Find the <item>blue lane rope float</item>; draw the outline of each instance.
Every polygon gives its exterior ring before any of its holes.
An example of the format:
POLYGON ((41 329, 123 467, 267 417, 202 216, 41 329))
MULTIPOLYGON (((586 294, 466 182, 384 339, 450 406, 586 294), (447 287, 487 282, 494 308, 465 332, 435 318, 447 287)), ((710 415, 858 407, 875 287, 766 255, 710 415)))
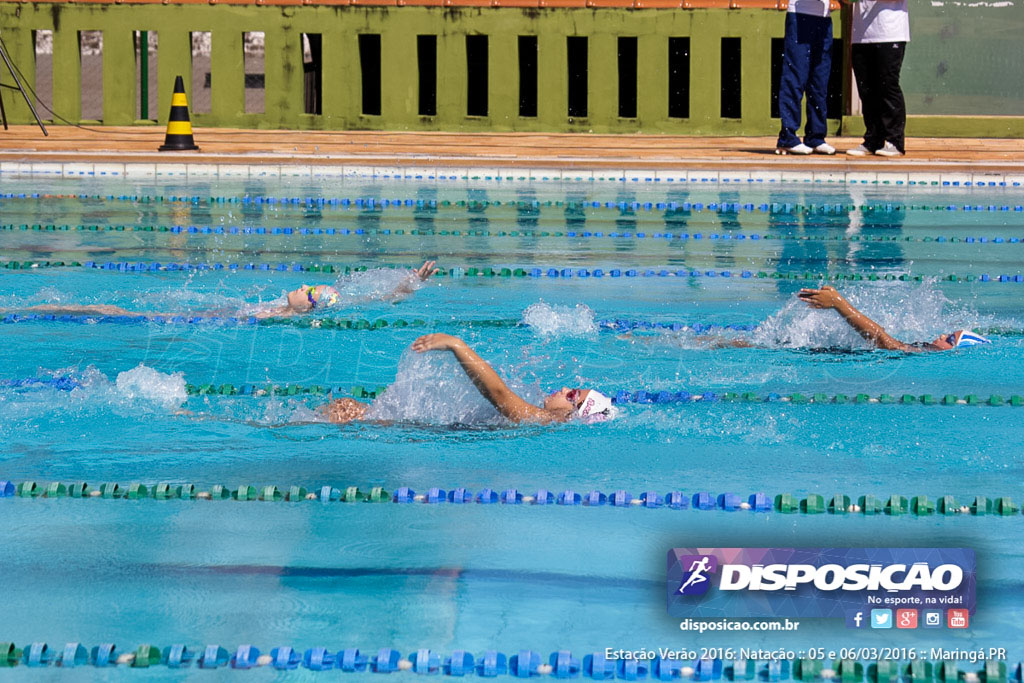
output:
POLYGON ((490 505, 630 508, 767 513, 814 515, 818 514, 880 516, 989 516, 1008 517, 1020 514, 1022 507, 1016 498, 1008 496, 976 496, 959 499, 949 494, 932 499, 925 495, 906 496, 892 493, 889 497, 866 494, 854 498, 841 493, 797 495, 786 493, 771 495, 759 491, 744 497, 731 492, 715 494, 706 490, 693 493, 675 490, 662 494, 655 490, 647 490, 635 495, 624 489, 609 492, 543 489, 524 492, 514 488, 497 489, 485 488, 475 492, 461 486, 447 490, 435 487, 419 493, 410 487, 400 486, 391 493, 378 486, 365 491, 356 486, 338 487, 330 485, 314 486, 311 490, 297 484, 289 487, 242 485, 233 488, 223 485, 201 488, 195 485, 163 482, 155 484, 131 483, 124 486, 110 481, 94 487, 83 481, 73 483, 0 480, 0 498, 25 499, 57 498, 123 500, 225 500, 299 503, 307 500, 323 503, 380 503, 460 506, 473 504, 490 505))
MULTIPOLYGON (((902 679, 923 682, 986 681, 990 683, 1024 683, 1024 662, 1009 665, 1004 661, 984 661, 982 670, 962 670, 960 659, 934 660, 927 659, 862 661, 857 659, 807 659, 782 649, 783 659, 700 658, 696 647, 683 647, 666 657, 652 651, 649 659, 610 659, 605 650, 578 657, 568 650, 556 650, 545 658, 540 652, 523 648, 509 655, 493 649, 478 655, 464 650, 445 652, 422 648, 406 655, 391 647, 364 652, 354 647, 335 651, 324 647, 298 648, 286 645, 273 646, 265 655, 253 645, 240 645, 232 651, 215 643, 194 650, 181 643, 162 648, 148 644, 121 653, 111 642, 88 649, 80 643, 67 643, 61 651, 51 650, 46 643, 36 642, 21 648, 10 642, 0 642, 0 668, 84 667, 143 669, 151 667, 249 670, 263 667, 286 671, 302 668, 312 671, 389 674, 404 671, 419 675, 535 678, 545 676, 557 679, 636 680, 745 681, 794 681, 835 680, 844 683, 874 683, 902 679)), ((860 655, 857 649, 836 648, 836 654, 860 655)), ((744 652, 734 649, 732 657, 744 652)))
MULTIPOLYGON (((819 282, 834 282, 923 281, 926 276, 905 274, 793 272, 687 268, 636 268, 620 267, 591 269, 575 267, 541 267, 519 268, 483 266, 457 266, 449 269, 438 269, 435 277, 533 278, 564 279, 608 278, 630 280, 636 278, 659 278, 685 280, 720 278, 738 280, 777 280, 819 282)), ((272 273, 328 273, 343 274, 366 271, 365 265, 356 267, 332 264, 202 262, 198 263, 118 262, 8 261, 1 266, 9 270, 27 270, 72 267, 126 273, 219 271, 254 271, 272 273)), ((944 274, 934 276, 942 282, 1024 283, 1024 274, 1005 274, 994 275, 983 273, 979 275, 967 274, 944 274)))
MULTIPOLYGON (((672 391, 630 390, 621 389, 609 392, 615 404, 706 404, 723 402, 738 403, 777 403, 797 405, 863 405, 870 404, 912 406, 956 405, 1002 407, 1024 407, 1024 396, 1015 393, 1006 398, 1000 394, 992 394, 987 397, 971 394, 960 396, 952 394, 887 394, 871 395, 866 393, 836 394, 795 392, 786 394, 771 392, 764 394, 753 392, 672 391)), ((368 390, 362 386, 346 387, 337 386, 286 384, 244 384, 237 386, 227 383, 217 384, 212 383, 187 383, 185 389, 189 396, 285 397, 348 395, 360 399, 375 399, 385 391, 385 387, 368 390)), ((19 389, 51 388, 68 392, 80 386, 78 380, 72 376, 60 375, 48 377, 31 377, 0 380, 0 388, 19 389)))
MULTIPOLYGON (((598 209, 608 209, 621 212, 652 211, 670 211, 730 213, 807 214, 841 215, 855 212, 866 213, 883 213, 929 211, 996 212, 1023 212, 1024 206, 1003 204, 908 204, 897 202, 879 202, 863 204, 837 202, 807 203, 792 202, 750 203, 709 201, 705 202, 594 200, 486 200, 464 199, 460 200, 412 198, 362 197, 280 197, 260 195, 227 196, 171 195, 125 194, 113 195, 14 193, 0 193, 0 200, 50 201, 64 199, 97 202, 124 202, 134 204, 177 204, 200 205, 237 204, 286 208, 379 211, 391 209, 435 210, 439 208, 464 208, 479 212, 491 207, 499 208, 530 209, 553 208, 579 212, 598 209)), ((944 182, 946 187, 961 187, 960 182, 944 182)), ((997 187, 993 180, 986 186, 997 187)), ((1013 186, 1020 187, 1020 182, 1012 182, 1013 186)), ((971 186, 971 182, 964 182, 962 186, 971 186)))
POLYGON ((548 231, 526 230, 495 231, 485 230, 449 230, 358 228, 329 228, 293 226, 265 227, 260 226, 108 225, 1 224, 0 231, 31 231, 44 232, 85 231, 101 233, 120 232, 137 232, 197 235, 288 236, 347 236, 356 237, 379 236, 422 236, 452 238, 485 237, 602 239, 645 239, 665 244, 675 241, 788 241, 811 242, 887 243, 984 244, 1021 244, 1024 239, 1018 236, 987 236, 981 235, 953 236, 943 235, 918 237, 903 235, 871 234, 865 235, 799 235, 780 233, 750 233, 735 231, 720 233, 583 230, 548 231))
MULTIPOLYGON (((519 319, 445 319, 433 320, 396 318, 387 319, 338 318, 305 316, 260 318, 252 317, 181 315, 110 315, 35 313, 22 314, 9 313, 0 316, 0 324, 48 322, 83 324, 143 324, 233 326, 286 326, 307 329, 372 331, 392 329, 453 327, 472 328, 507 328, 528 327, 519 319)), ((754 331, 758 324, 650 321, 633 319, 606 319, 594 321, 599 330, 613 332, 646 331, 685 332, 700 334, 715 331, 754 331)), ((1024 329, 1001 326, 974 327, 979 334, 991 336, 1024 336, 1024 329)))

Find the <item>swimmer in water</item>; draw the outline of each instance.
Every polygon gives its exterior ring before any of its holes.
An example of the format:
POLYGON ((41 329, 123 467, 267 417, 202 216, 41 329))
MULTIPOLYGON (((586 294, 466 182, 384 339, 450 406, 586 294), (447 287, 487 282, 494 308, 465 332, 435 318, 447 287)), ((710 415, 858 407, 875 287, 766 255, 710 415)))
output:
POLYGON ((884 331, 883 327, 859 311, 832 286, 824 286, 819 289, 807 288, 799 290, 798 297, 814 309, 835 309, 853 329, 878 349, 899 351, 911 353, 926 351, 942 351, 957 348, 992 343, 988 339, 969 330, 960 330, 942 335, 930 342, 905 343, 894 338, 884 331))
MULTIPOLYGON (((463 340, 449 334, 435 333, 420 337, 414 341, 411 348, 420 353, 431 351, 451 351, 482 396, 489 401, 502 416, 515 423, 532 423, 547 424, 555 422, 566 422, 576 419, 589 423, 601 422, 614 418, 619 410, 613 406, 610 398, 592 389, 573 389, 563 388, 545 397, 542 408, 531 404, 512 391, 492 367, 467 345, 463 340)), ((334 400, 321 407, 321 411, 330 422, 341 424, 364 419, 369 405, 349 398, 334 400)))
MULTIPOLYGON (((262 309, 250 314, 254 318, 261 319, 273 317, 290 317, 333 307, 342 302, 342 296, 332 285, 303 286, 286 294, 284 304, 270 308, 262 309)), ((91 316, 126 316, 134 318, 146 318, 168 314, 164 313, 131 311, 120 307, 106 304, 96 305, 87 304, 77 305, 44 304, 20 309, 0 309, 0 313, 38 313, 91 316)), ((436 261, 427 261, 421 266, 411 271, 384 299, 391 301, 399 301, 415 291, 417 283, 429 280, 437 271, 436 261)), ((193 314, 203 317, 239 315, 237 311, 227 311, 219 310, 193 314)))

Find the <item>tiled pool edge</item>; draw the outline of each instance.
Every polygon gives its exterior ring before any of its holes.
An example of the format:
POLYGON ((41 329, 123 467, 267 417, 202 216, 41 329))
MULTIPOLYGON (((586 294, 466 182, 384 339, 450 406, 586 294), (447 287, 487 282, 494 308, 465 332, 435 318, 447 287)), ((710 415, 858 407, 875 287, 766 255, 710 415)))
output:
POLYGON ((137 180, 159 180, 264 179, 275 178, 298 179, 360 179, 411 180, 450 183, 486 183, 503 184, 555 182, 671 186, 758 186, 767 184, 864 185, 988 188, 1021 187, 1024 183, 1024 171, 1012 173, 974 172, 967 163, 962 170, 889 171, 826 169, 800 171, 786 170, 729 170, 700 168, 655 170, 650 169, 494 168, 431 166, 407 166, 266 164, 124 163, 113 162, 93 163, 45 161, 0 161, 0 180, 18 178, 111 178, 137 180))

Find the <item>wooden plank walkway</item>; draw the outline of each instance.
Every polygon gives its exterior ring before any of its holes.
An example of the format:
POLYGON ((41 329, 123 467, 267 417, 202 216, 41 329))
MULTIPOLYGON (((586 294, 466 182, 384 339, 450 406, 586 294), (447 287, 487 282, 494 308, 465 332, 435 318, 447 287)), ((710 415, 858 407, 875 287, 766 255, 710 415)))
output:
MULTIPOLYGON (((1024 172, 1024 140, 912 138, 907 141, 908 155, 897 159, 813 156, 808 157, 774 155, 775 137, 694 137, 650 135, 340 131, 280 131, 224 129, 194 129, 199 152, 157 152, 164 139, 163 127, 112 127, 87 130, 66 126, 52 126, 47 138, 34 126, 14 126, 0 133, 0 162, 115 162, 243 164, 362 165, 517 168, 709 169, 926 172, 930 170, 985 172, 1024 172)), ((860 138, 833 138, 829 140, 841 151, 859 144, 860 138)))

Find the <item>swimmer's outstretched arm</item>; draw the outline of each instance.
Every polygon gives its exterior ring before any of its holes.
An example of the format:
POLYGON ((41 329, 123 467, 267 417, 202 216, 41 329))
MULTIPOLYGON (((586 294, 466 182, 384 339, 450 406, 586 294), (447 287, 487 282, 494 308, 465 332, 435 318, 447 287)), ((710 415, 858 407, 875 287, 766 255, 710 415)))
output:
POLYGON ((480 393, 505 417, 516 422, 550 422, 555 418, 546 411, 527 402, 512 391, 488 363, 477 354, 462 340, 454 336, 440 333, 424 335, 413 342, 412 348, 419 353, 434 350, 450 350, 480 393))
POLYGON ((845 319, 847 323, 865 339, 872 343, 876 348, 916 353, 919 349, 894 338, 886 332, 883 327, 859 311, 851 304, 834 288, 830 286, 824 286, 820 289, 806 288, 800 290, 798 296, 812 307, 819 309, 834 309, 845 319))
POLYGON ((398 301, 413 293, 416 289, 417 282, 425 282, 437 272, 436 261, 428 260, 423 265, 416 269, 396 287, 393 291, 387 298, 392 301, 398 301))

